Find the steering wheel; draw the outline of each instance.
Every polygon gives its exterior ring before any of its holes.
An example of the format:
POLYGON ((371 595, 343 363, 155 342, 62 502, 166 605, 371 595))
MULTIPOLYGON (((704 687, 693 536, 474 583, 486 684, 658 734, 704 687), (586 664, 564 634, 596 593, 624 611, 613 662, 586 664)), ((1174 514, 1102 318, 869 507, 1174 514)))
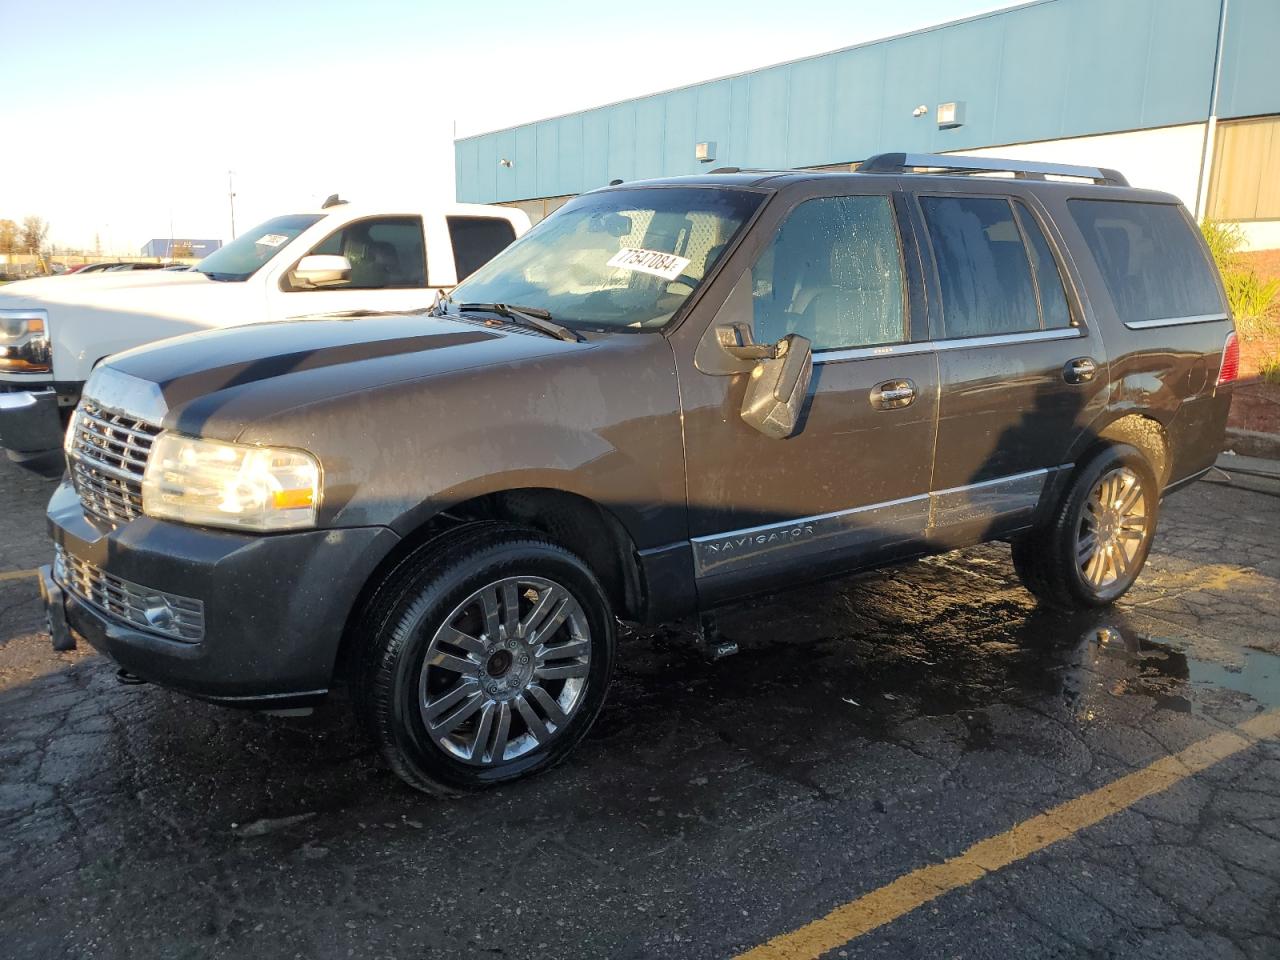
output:
POLYGON ((668 286, 678 283, 682 283, 688 286, 691 290, 695 289, 700 280, 693 277, 687 274, 681 274, 671 280, 667 281, 668 286))

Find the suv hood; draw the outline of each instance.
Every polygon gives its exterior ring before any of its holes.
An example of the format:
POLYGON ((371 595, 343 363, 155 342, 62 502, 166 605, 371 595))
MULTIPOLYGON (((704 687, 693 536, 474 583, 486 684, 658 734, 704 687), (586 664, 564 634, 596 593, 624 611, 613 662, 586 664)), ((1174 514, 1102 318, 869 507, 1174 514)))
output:
POLYGON ((103 404, 185 433, 234 440, 248 424, 296 407, 398 383, 592 348, 590 342, 568 343, 539 335, 416 313, 368 317, 322 317, 255 324, 187 335, 115 355, 95 372, 84 393, 103 404))

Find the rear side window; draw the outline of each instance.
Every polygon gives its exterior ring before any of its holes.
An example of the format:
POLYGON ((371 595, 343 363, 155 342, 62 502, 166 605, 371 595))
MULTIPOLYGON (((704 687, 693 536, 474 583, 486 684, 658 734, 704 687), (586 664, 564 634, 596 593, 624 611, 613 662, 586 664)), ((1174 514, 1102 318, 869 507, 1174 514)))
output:
POLYGON ((1019 222, 1027 239, 1041 310, 1043 325, 1045 329, 1059 329, 1071 326, 1071 315, 1062 278, 1048 242, 1035 219, 1021 202, 1016 202, 1015 209, 1019 222))
POLYGON ((1225 313, 1225 309, 1210 263, 1186 216, 1175 205, 1117 201, 1075 199, 1067 204, 1098 266, 1119 316, 1126 321, 1162 319, 1225 313))
POLYGON ((1008 199, 983 197, 919 197, 932 245, 940 283, 944 325, 947 337, 956 338, 1025 332, 1041 329, 1030 260, 1008 199))
POLYGON ((457 278, 460 282, 486 263, 516 239, 513 225, 505 219, 488 217, 448 217, 447 222, 456 262, 457 278))

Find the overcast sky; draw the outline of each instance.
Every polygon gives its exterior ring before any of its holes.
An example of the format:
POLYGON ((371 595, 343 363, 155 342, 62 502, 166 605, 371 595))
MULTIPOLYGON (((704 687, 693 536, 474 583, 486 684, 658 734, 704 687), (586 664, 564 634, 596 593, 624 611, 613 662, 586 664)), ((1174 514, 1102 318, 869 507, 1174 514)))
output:
POLYGON ((149 238, 172 236, 230 238, 226 171, 234 170, 237 228, 316 203, 334 191, 356 200, 454 199, 453 133, 464 136, 787 60, 1009 5, 991 0, 767 0, 622 3, 543 0, 437 3, 399 0, 229 0, 191 5, 147 0, 0 0, 0 58, 6 80, 0 91, 0 218, 45 217, 55 244, 91 247, 98 233, 105 249, 132 254, 149 238))

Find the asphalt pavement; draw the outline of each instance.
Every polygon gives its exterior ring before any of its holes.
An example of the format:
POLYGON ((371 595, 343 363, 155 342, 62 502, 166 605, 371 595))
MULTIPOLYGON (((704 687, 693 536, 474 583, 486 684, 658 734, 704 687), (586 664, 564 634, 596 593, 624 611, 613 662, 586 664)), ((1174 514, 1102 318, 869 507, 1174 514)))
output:
POLYGON ((1280 957, 1280 483, 1250 476, 1247 488, 1203 481, 1168 499, 1147 572, 1118 608, 1078 617, 1040 612, 1015 580, 1005 546, 987 545, 902 568, 814 586, 726 613, 722 626, 742 652, 713 664, 701 659, 682 626, 625 635, 614 690, 593 733, 564 765, 536 779, 456 801, 431 800, 401 785, 360 737, 341 698, 302 720, 271 717, 206 705, 154 687, 121 685, 111 664, 91 651, 51 652, 30 569, 49 559, 42 512, 52 487, 0 461, 0 955, 13 958, 422 957, 781 957, 1280 957))

